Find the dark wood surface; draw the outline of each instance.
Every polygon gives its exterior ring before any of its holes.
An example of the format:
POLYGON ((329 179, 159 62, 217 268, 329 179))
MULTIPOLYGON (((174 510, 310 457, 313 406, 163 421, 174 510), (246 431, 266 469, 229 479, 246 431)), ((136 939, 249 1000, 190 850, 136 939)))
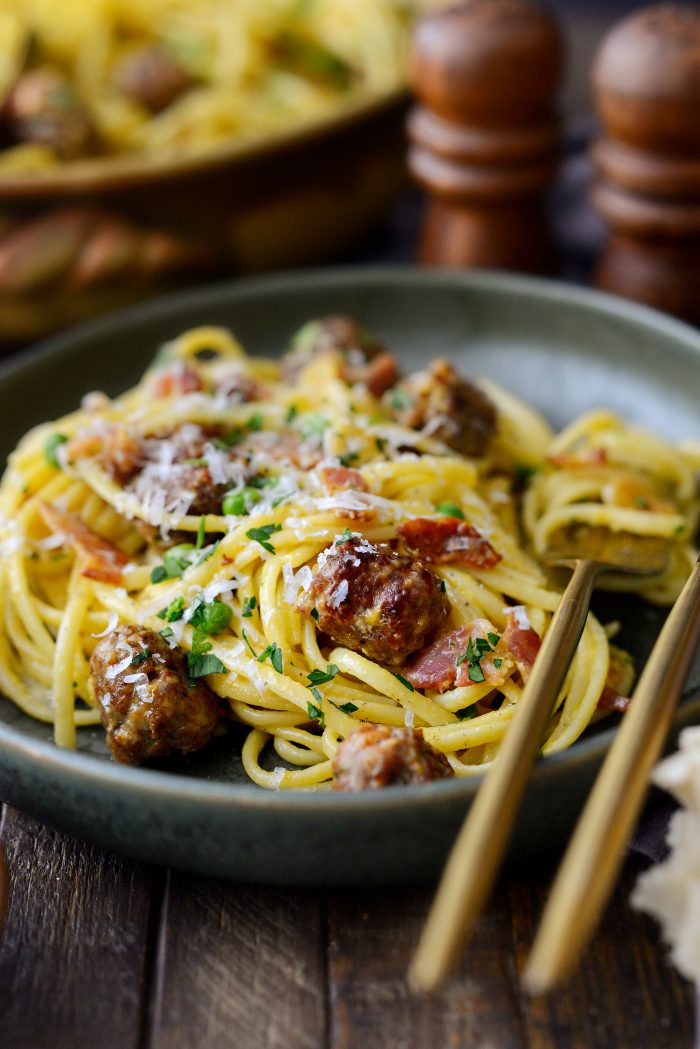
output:
POLYGON ((530 1000, 522 994, 518 981, 556 859, 552 856, 509 867, 454 980, 432 999, 411 995, 403 977, 431 898, 431 887, 306 891, 243 886, 146 866, 71 840, 6 806, 0 831, 12 877, 7 924, 0 940, 0 1046, 4 1049, 692 1049, 694 1022, 694 990, 668 966, 653 922, 632 910, 627 901, 642 861, 630 859, 596 940, 569 986, 551 998, 530 1000))

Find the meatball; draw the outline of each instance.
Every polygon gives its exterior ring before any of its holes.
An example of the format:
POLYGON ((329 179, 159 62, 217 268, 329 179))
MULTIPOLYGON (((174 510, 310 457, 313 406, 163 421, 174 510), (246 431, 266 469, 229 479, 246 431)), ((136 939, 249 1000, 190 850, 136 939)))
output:
POLYGON ((487 396, 466 380, 445 360, 437 360, 427 369, 410 375, 387 396, 386 402, 390 412, 396 421, 410 428, 418 430, 424 429, 433 437, 464 455, 479 457, 484 455, 496 426, 496 409, 487 396))
POLYGON ((148 45, 132 51, 121 59, 114 68, 112 78, 115 86, 125 94, 155 114, 168 107, 181 95, 192 86, 193 80, 189 73, 164 49, 156 45, 148 45))
POLYGON ((375 789, 394 784, 413 784, 426 783, 437 779, 453 777, 454 773, 445 755, 424 740, 422 733, 416 729, 364 723, 353 731, 339 746, 333 760, 333 789, 339 791, 358 791, 368 789, 375 789))
POLYGON ((171 649, 157 633, 135 626, 119 626, 98 642, 90 660, 90 667, 110 750, 116 761, 136 765, 148 759, 166 757, 175 753, 187 753, 198 750, 209 741, 223 713, 219 698, 202 682, 189 685, 184 653, 177 649, 171 649), (130 661, 122 670, 114 670, 126 660, 130 661))
POLYGON ((202 427, 192 424, 184 424, 171 432, 143 440, 144 468, 130 487, 141 495, 153 485, 157 486, 166 507, 180 506, 180 511, 197 516, 220 513, 224 496, 236 482, 243 479, 245 471, 237 449, 227 447, 225 429, 218 427, 202 427), (217 447, 216 441, 223 441, 223 447, 217 447), (182 498, 185 497, 185 511, 182 510, 182 498))
POLYGON ((299 330, 292 341, 292 350, 282 359, 282 374, 286 381, 294 381, 301 370, 316 357, 324 353, 335 352, 342 354, 343 362, 341 373, 343 380, 349 384, 364 383, 375 396, 380 396, 393 385, 399 377, 398 365, 393 355, 353 319, 347 316, 337 315, 310 321, 299 330))
POLYGON ((318 628, 335 642, 385 665, 399 668, 410 654, 425 646, 441 626, 447 616, 447 601, 436 578, 420 561, 394 553, 387 545, 375 546, 358 534, 338 541, 319 556, 311 584, 303 600, 303 609, 308 612, 314 611, 318 628))
POLYGON ((49 147, 63 160, 69 160, 88 155, 95 150, 95 131, 89 114, 80 101, 68 79, 59 71, 49 67, 39 67, 23 74, 16 83, 5 102, 3 113, 10 133, 18 142, 33 142, 49 147))

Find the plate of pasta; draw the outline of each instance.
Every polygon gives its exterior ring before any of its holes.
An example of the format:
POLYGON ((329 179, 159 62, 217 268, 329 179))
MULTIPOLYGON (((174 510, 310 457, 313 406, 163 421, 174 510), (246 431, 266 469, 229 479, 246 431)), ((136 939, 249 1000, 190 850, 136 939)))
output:
MULTIPOLYGON (((2 796, 82 836, 154 861, 251 880, 337 883, 408 880, 435 873, 482 775, 494 759, 560 597, 563 580, 543 565, 543 553, 560 528, 603 528, 663 540, 668 553, 662 574, 634 580, 607 577, 549 724, 513 846, 518 851, 554 844, 572 823, 663 618, 694 564, 698 519, 700 338, 688 328, 643 308, 547 282, 496 275, 354 270, 259 279, 167 299, 78 329, 6 366, 1 389, 8 465, 0 486, 0 693, 0 785, 2 796)), ((700 668, 696 664, 677 724, 700 715, 700 668)))

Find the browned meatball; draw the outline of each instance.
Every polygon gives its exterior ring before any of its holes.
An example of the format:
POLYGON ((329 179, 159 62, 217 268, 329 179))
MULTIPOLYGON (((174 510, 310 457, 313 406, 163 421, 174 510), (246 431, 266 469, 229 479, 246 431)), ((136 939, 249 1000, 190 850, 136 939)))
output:
POLYGON ((112 75, 113 82, 122 92, 154 113, 160 112, 170 105, 182 94, 192 86, 193 80, 189 73, 164 49, 156 45, 149 45, 136 49, 125 56, 115 65, 112 75))
POLYGON ((437 360, 427 369, 410 375, 386 396, 386 403, 396 421, 413 429, 420 430, 427 427, 430 435, 463 455, 478 456, 484 455, 496 426, 496 409, 487 396, 466 380, 445 360, 437 360))
MULTIPOLYGON (((176 503, 185 492, 191 497, 186 513, 197 516, 220 513, 224 494, 234 486, 234 477, 238 476, 237 468, 231 467, 231 479, 223 480, 224 474, 215 480, 209 467, 203 457, 209 443, 225 437, 224 428, 202 427, 192 424, 185 424, 167 433, 143 441, 143 477, 136 478, 134 485, 137 493, 142 485, 154 484, 164 493, 166 506, 176 503), (161 469, 159 463, 162 447, 167 442, 173 460, 167 469, 161 469)), ((238 449, 234 447, 228 448, 225 442, 216 454, 220 459, 219 468, 223 469, 240 458, 238 449)))
POLYGON ((453 771, 445 755, 424 740, 421 731, 414 729, 364 723, 353 731, 339 746, 333 760, 333 789, 340 791, 357 791, 380 788, 393 784, 418 784, 453 776, 453 771))
POLYGON ((202 681, 189 686, 185 658, 180 650, 170 648, 158 634, 138 626, 126 625, 117 628, 99 641, 89 661, 96 694, 111 753, 117 761, 136 765, 148 759, 165 757, 175 753, 187 753, 198 750, 209 741, 223 713, 219 698, 202 681), (115 673, 114 668, 126 660, 129 665, 115 673))
POLYGON ((60 71, 47 67, 40 67, 23 74, 12 89, 4 105, 3 114, 11 136, 19 142, 34 142, 51 148, 62 160, 70 160, 93 153, 96 147, 95 132, 89 114, 80 101, 68 79, 60 71))
POLYGON ((348 384, 365 383, 375 396, 380 396, 396 382, 399 377, 398 365, 393 355, 379 342, 350 317, 341 314, 310 321, 297 332, 292 341, 292 349, 282 360, 282 375, 288 381, 294 381, 298 374, 313 358, 328 352, 340 352, 344 358, 342 377, 348 384))
POLYGON ((304 599, 304 610, 310 613, 314 609, 318 627, 335 642, 388 666, 401 666, 409 655, 424 646, 439 629, 447 615, 447 602, 437 579, 421 562, 395 553, 387 545, 375 546, 362 537, 355 535, 346 540, 337 542, 319 556, 311 585, 304 599))

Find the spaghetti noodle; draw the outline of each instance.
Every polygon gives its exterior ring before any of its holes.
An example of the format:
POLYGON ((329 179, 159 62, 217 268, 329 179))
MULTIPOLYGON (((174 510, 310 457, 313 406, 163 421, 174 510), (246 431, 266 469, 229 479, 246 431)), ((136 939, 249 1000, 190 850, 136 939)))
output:
MULTIPOLYGON (((604 412, 590 413, 555 438, 540 415, 506 391, 486 381, 474 395, 489 406, 493 424, 479 453, 466 458, 444 442, 456 420, 447 413, 410 426, 401 421, 410 398, 433 396, 437 370, 398 382, 393 359, 361 337, 354 348, 318 343, 323 328, 306 325, 284 363, 247 356, 228 331, 206 327, 187 332, 165 347, 138 385, 114 400, 90 393, 79 411, 29 432, 12 455, 0 489, 2 521, 0 687, 26 714, 53 724, 57 744, 74 747, 77 727, 99 723, 101 698, 95 690, 94 649, 129 626, 152 633, 186 656, 191 685, 205 683, 248 732, 242 759, 250 779, 269 789, 328 785, 338 745, 361 722, 415 727, 449 762, 457 776, 481 773, 496 753, 561 592, 536 559, 556 529, 576 521, 666 538, 669 564, 662 577, 634 582, 636 591, 659 604, 673 601, 690 569, 697 508, 695 449, 678 450, 604 412), (402 638, 394 649, 385 639, 386 606, 367 606, 378 622, 359 621, 360 576, 328 575, 340 559, 358 573, 366 558, 373 587, 385 571, 411 592, 410 623, 390 621, 402 638), (417 572, 440 592, 423 607, 417 572)), ((544 753, 564 750, 630 683, 625 661, 592 613, 548 727, 544 753)), ((104 674, 137 690, 149 684, 138 665, 155 655, 122 643, 104 674)))

